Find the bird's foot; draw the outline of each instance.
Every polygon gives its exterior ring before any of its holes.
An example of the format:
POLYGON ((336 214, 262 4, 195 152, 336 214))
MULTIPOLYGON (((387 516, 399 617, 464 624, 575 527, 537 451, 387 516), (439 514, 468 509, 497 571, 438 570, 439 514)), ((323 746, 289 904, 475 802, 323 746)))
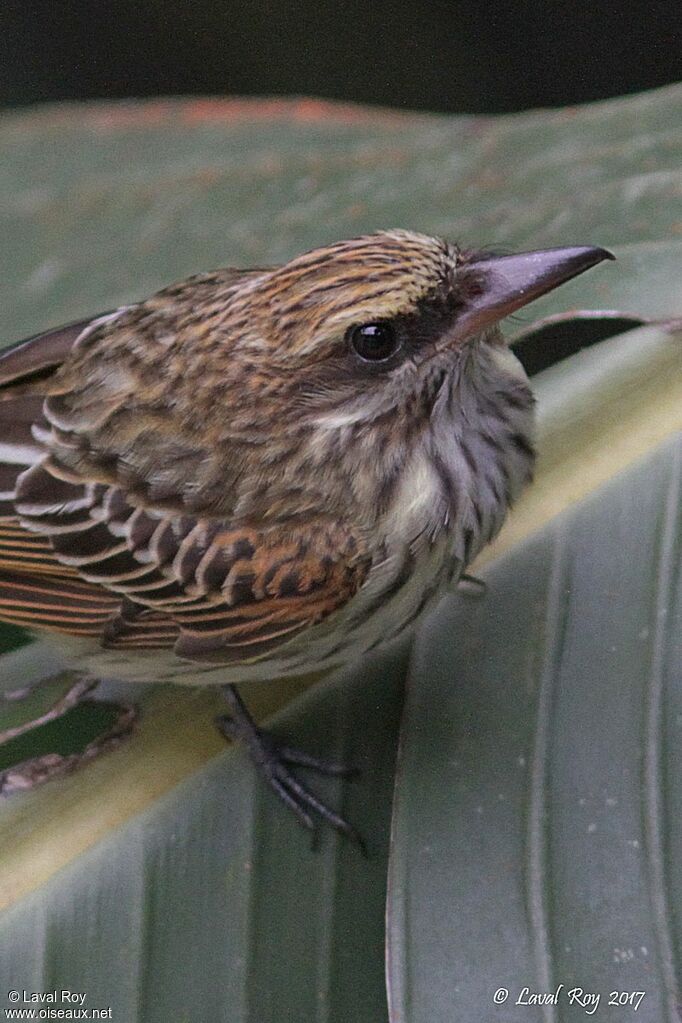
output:
POLYGON ((316 836, 314 813, 358 845, 366 856, 366 847, 359 833, 341 816, 325 804, 297 779, 289 767, 296 766, 310 769, 324 775, 336 777, 350 777, 357 774, 356 770, 340 763, 321 758, 278 742, 271 734, 256 725, 234 686, 223 686, 223 692, 230 706, 231 714, 219 716, 216 720, 217 726, 224 736, 234 741, 240 741, 246 746, 253 762, 267 783, 307 830, 316 836))
MULTIPOLYGON (((118 716, 110 728, 87 744, 83 750, 77 753, 62 754, 53 752, 26 759, 0 772, 0 795, 4 796, 31 789, 52 779, 69 773, 83 764, 116 747, 132 730, 137 714, 133 704, 117 704, 118 716)), ((98 681, 90 679, 81 679, 72 686, 48 711, 36 718, 0 732, 0 747, 61 717, 74 707, 85 701, 84 697, 96 687, 98 681)))

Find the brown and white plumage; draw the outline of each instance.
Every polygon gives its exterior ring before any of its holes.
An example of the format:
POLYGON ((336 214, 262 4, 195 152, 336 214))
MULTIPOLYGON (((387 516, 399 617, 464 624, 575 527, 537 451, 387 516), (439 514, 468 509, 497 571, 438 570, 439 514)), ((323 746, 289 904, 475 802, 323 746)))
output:
POLYGON ((223 680, 272 676, 341 661, 401 632, 493 536, 532 469, 532 397, 525 375, 495 328, 499 317, 600 260, 604 250, 561 250, 564 259, 526 268, 525 292, 513 275, 523 274, 522 257, 484 258, 423 235, 391 230, 315 250, 276 268, 203 274, 166 289, 144 302, 31 340, 0 356, 0 619, 77 638, 83 651, 110 651, 131 678, 165 670, 177 681, 196 673, 196 664, 221 668, 223 680), (349 334, 358 324, 387 324, 400 345, 395 356, 370 365, 349 348, 349 334))

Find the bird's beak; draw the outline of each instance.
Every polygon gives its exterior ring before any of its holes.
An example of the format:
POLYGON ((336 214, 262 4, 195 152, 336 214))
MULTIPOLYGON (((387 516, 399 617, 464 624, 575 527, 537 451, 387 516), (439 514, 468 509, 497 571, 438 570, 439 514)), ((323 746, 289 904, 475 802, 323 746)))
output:
POLYGON ((550 249, 474 260, 461 268, 463 288, 465 294, 464 305, 448 338, 449 343, 474 336, 520 308, 604 260, 616 259, 608 250, 599 247, 583 246, 550 249))

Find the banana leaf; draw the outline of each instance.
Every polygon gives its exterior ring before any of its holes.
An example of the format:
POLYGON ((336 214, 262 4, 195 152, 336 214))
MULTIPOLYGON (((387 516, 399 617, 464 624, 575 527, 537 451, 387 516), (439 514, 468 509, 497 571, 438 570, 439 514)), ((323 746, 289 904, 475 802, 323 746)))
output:
MULTIPOLYGON (((404 226, 446 235, 468 245, 506 250, 588 242, 611 247, 619 259, 532 305, 510 329, 522 358, 537 329, 569 316, 654 323, 602 341, 538 375, 541 456, 536 481, 479 567, 488 588, 480 602, 455 595, 410 639, 323 682, 252 687, 248 699, 290 741, 357 763, 360 778, 319 783, 319 791, 361 828, 369 857, 328 833, 316 848, 258 782, 240 750, 225 749, 211 723, 221 704, 215 694, 173 688, 104 686, 105 700, 134 699, 141 709, 140 723, 131 741, 79 771, 0 804, 0 979, 5 992, 71 989, 125 1021, 372 1021, 387 1019, 384 912, 388 893, 388 987, 392 1021, 493 1018, 495 989, 510 988, 505 1018, 576 1019, 575 1006, 514 1007, 516 992, 564 983, 607 993, 608 984, 647 986, 637 1019, 673 1019, 679 967, 679 775, 674 754, 679 695, 678 435, 682 426, 682 345, 672 329, 681 316, 682 87, 580 108, 491 118, 414 115, 301 101, 182 100, 49 107, 0 116, 1 341, 140 298, 176 277, 221 264, 269 264, 315 244, 381 227, 404 226), (390 820, 396 754, 398 762, 393 825, 390 820), (408 698, 397 754, 404 689, 408 698)), ((2 687, 8 693, 42 679, 28 699, 2 704, 2 726, 42 710, 68 685, 68 670, 42 641, 30 643, 11 629, 3 634, 2 687)), ((72 717, 41 743, 86 743, 102 719, 72 717)), ((601 1018, 623 1019, 623 1009, 600 1006, 601 1018)))

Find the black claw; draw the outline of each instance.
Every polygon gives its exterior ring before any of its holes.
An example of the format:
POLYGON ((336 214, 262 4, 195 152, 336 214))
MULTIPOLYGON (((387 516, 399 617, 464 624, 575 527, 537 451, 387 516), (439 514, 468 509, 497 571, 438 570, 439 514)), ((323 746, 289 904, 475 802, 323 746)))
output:
POLYGON ((358 845, 366 857, 367 853, 365 844, 358 832, 344 818, 327 806, 290 774, 286 771, 286 778, 281 779, 288 792, 296 799, 299 805, 304 804, 308 806, 313 810, 325 821, 358 845))
POLYGON ((256 726, 235 688, 230 685, 222 687, 230 706, 232 715, 221 715, 215 719, 218 728, 227 738, 240 740, 247 748, 253 761, 271 788, 293 813, 301 824, 312 833, 314 849, 317 844, 317 831, 311 811, 359 846, 363 855, 367 856, 367 849, 360 835, 343 817, 327 806, 293 775, 287 765, 305 767, 333 777, 348 777, 358 772, 345 765, 323 759, 288 746, 279 745, 271 735, 256 726))
POLYGON ((316 829, 312 817, 306 812, 301 804, 288 789, 286 784, 283 780, 273 777, 268 780, 273 790, 279 797, 292 811, 298 820, 304 827, 315 835, 316 829))

